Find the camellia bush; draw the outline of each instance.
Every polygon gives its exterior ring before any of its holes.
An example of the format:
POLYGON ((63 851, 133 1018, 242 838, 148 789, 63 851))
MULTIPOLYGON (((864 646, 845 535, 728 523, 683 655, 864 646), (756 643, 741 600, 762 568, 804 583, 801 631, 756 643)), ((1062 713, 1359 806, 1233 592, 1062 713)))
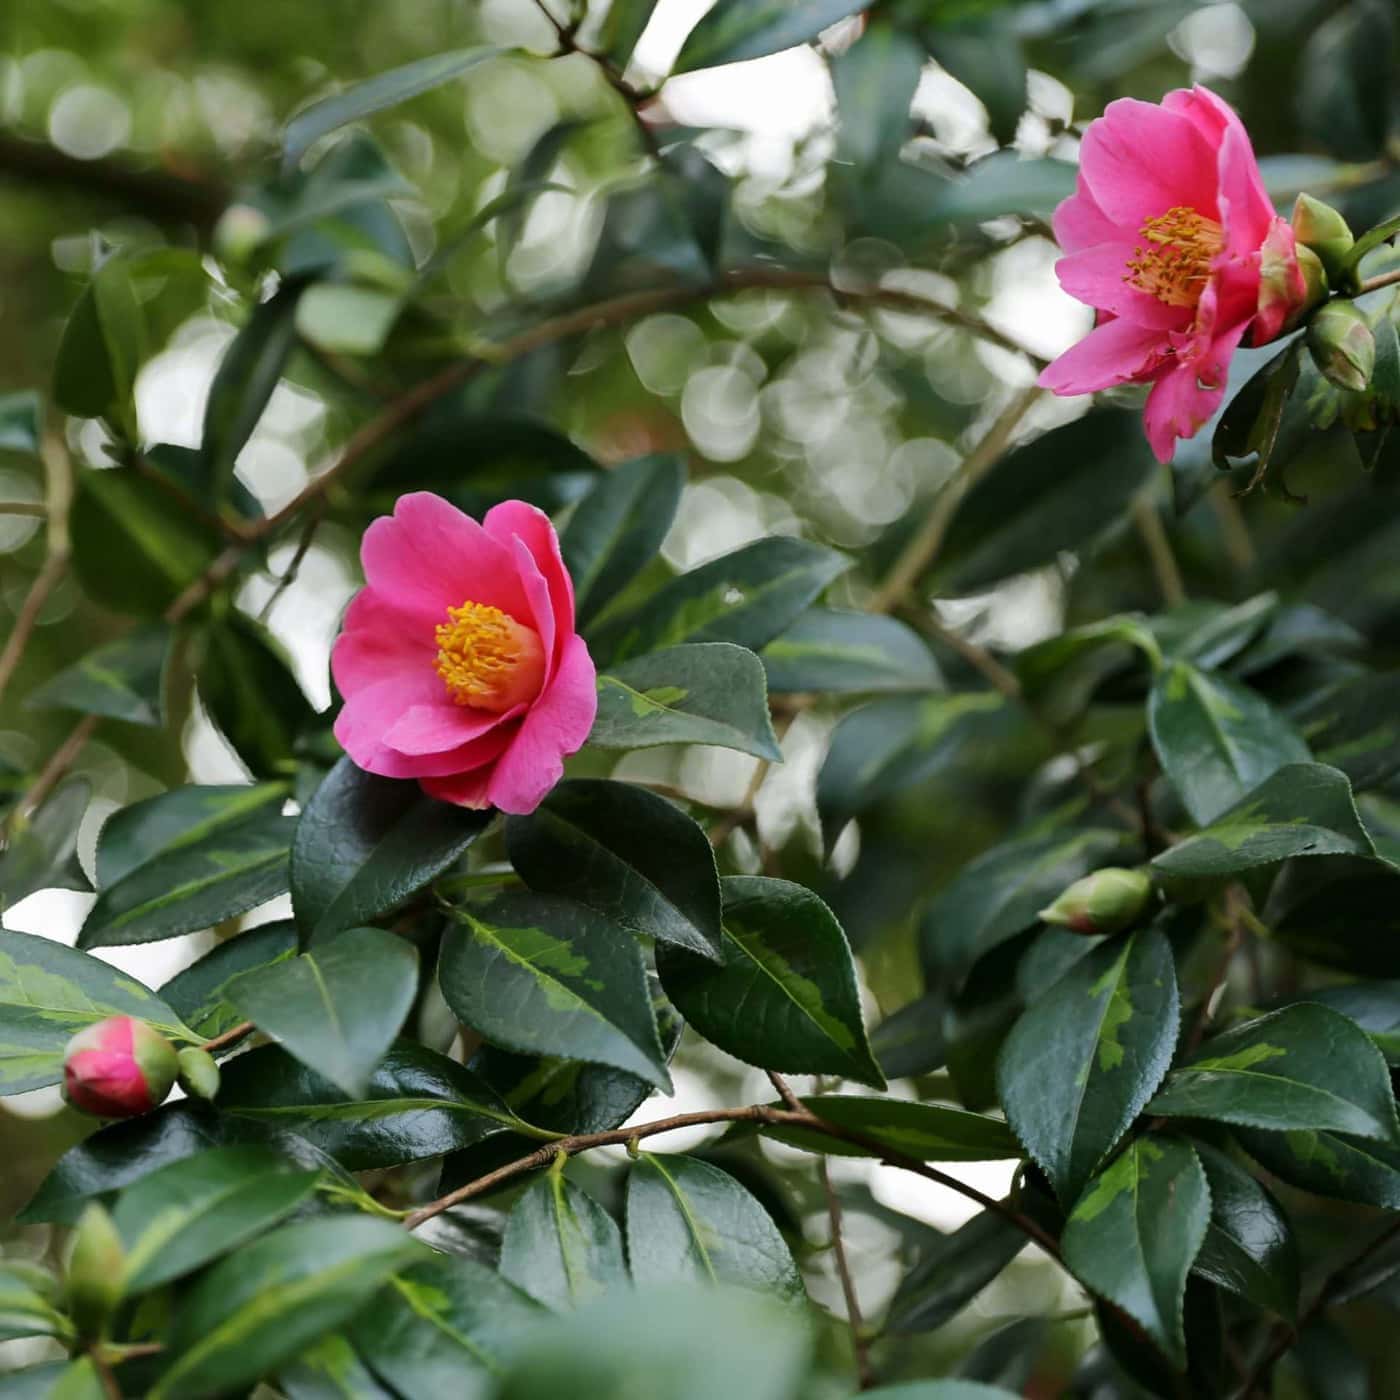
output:
POLYGON ((0 412, 0 1147, 0 1395, 538 1400, 925 1400, 1342 1397, 1400 1394, 1400 1139, 1391 1068, 1400 1064, 1400 435, 1396 11, 1386 0, 718 0, 711 8, 632 0, 444 6, 190 6, 152 1, 132 30, 97 4, 26 15, 0 68, 5 392, 0 412), (815 93, 812 122, 774 154, 743 75, 815 93))

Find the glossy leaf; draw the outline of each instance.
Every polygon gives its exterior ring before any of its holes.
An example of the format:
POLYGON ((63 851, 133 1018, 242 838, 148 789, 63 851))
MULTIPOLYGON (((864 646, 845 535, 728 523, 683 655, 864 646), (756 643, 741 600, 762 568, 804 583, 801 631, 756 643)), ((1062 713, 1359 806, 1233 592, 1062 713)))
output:
POLYGON ((1261 1307, 1290 1320, 1295 1316, 1298 1302, 1299 1266, 1297 1245, 1286 1215, 1268 1191, 1228 1155, 1199 1142, 1194 1144, 1211 1192, 1211 1218, 1193 1272, 1261 1307))
POLYGON ((782 1235, 760 1203, 731 1175, 717 1167, 688 1156, 643 1154, 629 1172, 626 1201, 627 1252, 634 1281, 644 1289, 681 1281, 733 1285, 795 1302, 806 1296, 800 1274, 782 1235))
POLYGON ((822 30, 866 8, 864 0, 802 0, 798 3, 787 3, 783 0, 719 0, 687 37, 673 70, 680 73, 756 58, 816 39, 822 30))
POLYGON ((1210 1196, 1205 1174, 1192 1147, 1182 1139, 1158 1136, 1136 1138, 1090 1185, 1066 1221, 1061 1243, 1066 1263, 1086 1286, 1126 1311, 1178 1366, 1185 1362, 1183 1301, 1186 1279, 1209 1225, 1210 1196))
POLYGON ((288 123, 283 142, 283 167, 289 170, 296 166, 309 148, 322 137, 349 123, 397 105, 454 79, 504 51, 498 48, 485 46, 441 52, 376 75, 337 94, 320 100, 303 109, 288 123))
POLYGON ((1208 826, 1159 855, 1152 863, 1153 871, 1166 883, 1217 880, 1296 857, 1336 855, 1373 856, 1375 847, 1358 817, 1347 778, 1339 770, 1320 764, 1295 764, 1282 768, 1208 826))
POLYGON ((1400 1210, 1400 1147, 1390 1143, 1325 1131, 1297 1130, 1282 1132, 1236 1129, 1235 1133, 1242 1147, 1271 1174, 1298 1189, 1329 1198, 1374 1206, 1391 1211, 1400 1210))
POLYGON ((298 1170, 273 1149, 249 1145, 217 1148, 170 1164, 147 1175, 120 1194, 112 1218, 126 1246, 126 1277, 129 1290, 146 1290, 188 1273, 283 1219, 311 1195, 320 1177, 319 1171, 298 1170))
POLYGON ((69 1039, 82 1028, 113 1015, 128 1015, 143 1019, 167 1036, 187 1041, 196 1038, 166 1003, 130 976, 91 956, 44 937, 0 929, 0 1093, 14 1094, 60 1082, 64 1049, 69 1039))
POLYGON ((365 1093, 352 1098, 275 1046, 260 1047, 225 1064, 219 1104, 226 1113, 300 1135, 354 1172, 393 1166, 453 1151, 504 1129, 528 1130, 485 1082, 457 1062, 424 1047, 403 1040, 391 1048, 370 1076, 365 1093))
POLYGON ((927 1161, 972 1161, 1003 1160, 1022 1156, 1021 1148, 1003 1120, 944 1106, 893 1099, 844 1095, 825 1095, 803 1099, 804 1105, 823 1121, 860 1136, 868 1143, 846 1142, 818 1132, 774 1124, 761 1129, 765 1135, 809 1150, 838 1155, 876 1156, 883 1148, 910 1158, 927 1161))
POLYGON ((91 796, 91 786, 85 778, 69 778, 24 822, 18 824, 0 858, 0 904, 8 908, 38 890, 52 888, 86 890, 90 887, 77 857, 79 827, 91 796))
POLYGON ((723 880, 723 963, 719 965, 672 947, 658 947, 658 970, 667 995, 690 1024, 715 1045, 745 1062, 781 1072, 839 1074, 882 1089, 884 1081, 867 1042, 849 946, 841 927, 826 905, 811 891, 787 881, 758 877, 731 877, 723 880))
POLYGON ((670 1084, 660 1046, 640 953, 635 941, 608 920, 579 904, 559 897, 506 892, 487 905, 463 909, 444 939, 438 978, 445 998, 457 1017, 495 1043, 512 1050, 563 1056, 605 1064, 637 1074, 667 1091, 670 1084))
POLYGON ((162 623, 135 628, 131 633, 92 652, 73 665, 62 669, 27 696, 26 709, 59 709, 157 727, 164 724, 163 683, 171 645, 171 630, 162 623))
POLYGON ((616 467, 601 478, 575 508, 560 538, 561 552, 574 584, 577 624, 584 629, 641 569, 655 558, 675 516, 685 478, 684 462, 673 456, 649 456, 616 467))
POLYGON ((1319 760, 1345 771, 1355 791, 1379 787, 1400 771, 1400 674, 1385 673, 1358 677, 1313 697, 1295 715, 1300 730, 1319 760))
POLYGON ((610 668, 598 676, 598 712, 588 743, 601 748, 628 749, 670 744, 697 743, 730 748, 774 761, 781 757, 768 710, 764 670, 759 658, 747 649, 726 643, 700 643, 660 650, 610 668))
POLYGON ((355 1096, 365 1093, 370 1075, 399 1031, 418 991, 418 958, 416 948, 404 938, 377 928, 343 930, 334 940, 294 958, 244 972, 228 983, 225 994, 235 1008, 310 1068, 355 1096))
POLYGON ((596 1299, 609 1290, 627 1286, 628 1274, 621 1233, 615 1221, 594 1199, 555 1168, 526 1189, 517 1200, 507 1221, 500 1262, 501 1276, 538 1302, 555 1309, 576 1307, 596 1299))
POLYGON ((760 648, 784 631, 838 574, 851 566, 846 556, 796 538, 772 537, 752 543, 675 578, 637 608, 598 627, 589 638, 590 649, 600 669, 610 672, 621 662, 649 652, 686 643, 729 642, 753 649, 760 648))
POLYGON ((999 1213, 987 1209, 950 1234, 940 1236, 932 1233, 913 1267, 900 1282, 890 1306, 887 1325, 892 1332, 903 1333, 933 1331, 955 1316, 1025 1248, 1026 1236, 999 1213))
POLYGON ((1400 980, 1367 980, 1313 989, 1295 999, 1300 1001, 1313 1002, 1326 1006, 1350 1019, 1366 1032, 1392 1068, 1400 1063, 1400 980))
POLYGON ((227 990, 229 983, 244 972, 278 963, 295 956, 299 948, 295 926, 290 920, 280 920, 253 928, 225 941, 161 986, 160 994, 198 1035, 212 1038, 230 1029, 245 1019, 228 999, 227 990))
POLYGON ((942 677, 927 647, 912 629, 895 619, 879 615, 812 608, 761 652, 771 693, 815 692, 858 693, 940 689, 942 677))
POLYGON ((112 883, 103 884, 79 934, 79 945, 87 948, 143 943, 213 926, 284 893, 288 887, 288 853, 297 819, 266 810, 236 824, 222 824, 194 839, 177 842, 112 883))
POLYGON ((285 1366, 277 1374, 277 1388, 290 1400, 394 1400, 394 1395, 377 1381, 342 1333, 330 1333, 285 1366))
POLYGON ((1159 674, 1149 700, 1149 723, 1154 747, 1165 772, 1194 822, 1208 825, 1283 766, 1308 762, 1312 755, 1296 731, 1257 694, 1229 678, 1201 671, 1181 660, 1159 674))
POLYGON ((417 783, 376 777, 357 768, 347 756, 338 762, 305 807, 297 827, 291 855, 291 891, 296 919, 308 938, 314 942, 392 910, 451 865, 491 821, 491 813, 465 809, 426 797, 417 783))
POLYGON ((1072 1202, 1154 1092, 1170 1066, 1180 1024, 1180 1005, 1171 946, 1160 930, 1146 929, 1124 939, 1111 940, 1077 963, 1021 1016, 1004 1044, 998 1062, 998 1092, 1013 1131, 1047 1173, 1061 1201, 1072 1202))
POLYGON ((408 1269, 392 1279, 351 1326, 355 1350, 402 1395, 450 1395, 468 1400, 488 1395, 509 1354, 515 1350, 519 1337, 544 1316, 540 1306, 499 1274, 467 1257, 440 1257, 408 1269))
POLYGON ((1314 1003, 1303 1003, 1258 1017, 1209 1040, 1179 1068, 1171 1072, 1147 1110, 1160 1116, 1204 1118, 1255 1128, 1336 1132, 1400 1143, 1400 1131, 1385 1061, 1363 1030, 1334 1010, 1314 1003))
POLYGON ((585 904, 619 925, 717 960, 720 956, 720 890, 713 852, 703 829, 670 802, 637 786, 608 780, 572 780, 559 784, 531 816, 510 818, 505 831, 511 862, 535 891, 566 896, 585 904))
POLYGON ((291 1359, 318 1337, 342 1324, 363 1307, 390 1275, 421 1260, 426 1250, 396 1224, 370 1217, 349 1215, 290 1225, 229 1254, 201 1278, 179 1305, 169 1338, 170 1363, 151 1392, 151 1400, 189 1400, 246 1383, 291 1359))

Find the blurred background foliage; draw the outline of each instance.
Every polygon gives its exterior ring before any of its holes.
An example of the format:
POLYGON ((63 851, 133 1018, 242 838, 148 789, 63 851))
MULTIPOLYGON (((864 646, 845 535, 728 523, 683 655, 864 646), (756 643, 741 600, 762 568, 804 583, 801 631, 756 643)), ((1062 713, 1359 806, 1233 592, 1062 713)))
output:
MULTIPOLYGON (((252 432, 228 422, 233 506, 250 519, 282 509, 375 409, 442 368, 479 355, 482 366, 324 500, 313 533, 275 536, 236 592, 240 613, 194 629, 172 663, 199 676, 199 696, 163 730, 107 723, 76 766, 95 786, 77 845, 85 860, 107 812, 177 781, 242 781, 325 760, 329 642, 356 577, 358 533, 404 489, 436 488, 471 510, 510 494, 563 510, 602 463, 673 450, 689 463, 679 518, 643 585, 771 533, 802 535, 850 551, 859 565, 832 590, 836 605, 863 606, 970 450, 1016 404, 1009 432, 1028 438, 1081 417, 1088 404, 1025 397, 1039 364, 1084 333, 1084 313, 1054 285, 1048 215, 1072 186, 1077 127, 1113 100, 1205 81, 1242 111, 1281 209, 1301 187, 1340 206, 1358 230, 1400 210, 1395 98, 1397 9, 1385 0, 886 0, 826 31, 821 44, 735 65, 667 76, 704 0, 592 7, 577 42, 612 55, 614 82, 587 56, 556 53, 556 30, 530 0, 332 0, 319 6, 165 0, 49 0, 4 6, 0 27, 0 393, 43 388, 77 411, 102 373, 61 340, 98 260, 120 252, 136 302, 128 426, 177 497, 213 508, 219 487, 192 464, 216 367, 267 291, 237 384, 285 373, 252 432), (283 125, 311 99, 395 65, 486 43, 506 50, 483 67, 314 145, 303 170, 278 174, 283 125), (634 301, 495 367, 496 348, 576 307, 634 301)), ((953 690, 981 684, 958 639, 991 649, 1034 686, 1026 650, 1075 624, 1142 609, 1178 639, 1214 622, 1282 705, 1364 648, 1384 667, 1399 641, 1396 475, 1383 462, 1369 474, 1347 425, 1305 435, 1288 467, 1287 488, 1237 497, 1211 463, 1209 431, 1155 472, 1126 396, 983 478, 952 516, 935 575, 914 581, 938 606, 910 611, 953 690)), ((756 809, 722 851, 728 870, 776 869, 827 896, 859 950, 887 1070, 937 1097, 951 1071, 965 1097, 1018 1003, 1006 969, 979 964, 983 989, 950 1008, 922 986, 919 913, 972 857, 1068 797, 1065 762, 1023 776, 1050 752, 1042 732, 1002 715, 942 746, 891 698, 845 741, 892 776, 851 796, 824 757, 843 702, 779 707, 787 762, 754 788, 754 760, 708 748, 629 755, 615 771, 675 789, 702 807, 756 809)), ((150 544, 119 529, 122 513, 86 477, 72 521, 73 569, 52 592, 0 705, 0 802, 65 739, 72 716, 24 704, 37 687, 120 630, 119 614, 156 615, 210 556, 197 513, 176 527, 149 494, 150 544)), ((1040 1260, 1025 1258, 981 1292, 951 1260, 945 1292, 885 1364, 945 1368, 1059 1394, 1091 1335, 1080 1297, 1040 1260)), ((960 1202, 862 1161, 837 1164, 862 1299, 878 1315, 908 1255, 967 1218, 960 1202)), ((808 1157, 768 1143, 740 1159, 781 1222, 812 1245, 804 1260, 815 1296, 838 1304, 808 1157)), ((4 1213, 16 1209, 81 1125, 40 1095, 0 1112, 4 1213)), ((1097 703, 1084 715, 1062 673, 1047 695, 1113 763, 1143 699, 1123 648, 1089 657, 1097 703)), ((46 556, 42 519, 0 515, 0 633, 9 631, 46 556)), ((15 399, 0 428, 0 500, 42 502, 46 487, 15 399)), ((44 455, 100 467, 123 453, 98 421, 46 417, 44 455)), ((680 1107, 734 1097, 736 1066, 692 1046, 679 1058, 680 1107)), ((1350 1338, 1395 1381, 1391 1288, 1346 1316, 1350 1338)), ((71 938, 88 896, 49 891, 7 912, 11 925, 71 938)), ((1316 1397, 1368 1393, 1330 1364, 1337 1338, 1320 1331, 1294 1379, 1316 1397)), ((110 954, 154 985, 210 943, 198 936, 110 954)), ((1314 1201, 1303 1210, 1323 1238, 1348 1218, 1314 1201)), ((1121 1378, 1096 1381, 1090 1357, 1076 1393, 1118 1395, 1121 1378)), ((42 1252, 44 1229, 30 1227, 11 1246, 42 1252)), ((998 1195, 997 1168, 966 1173, 998 1195)), ((1242 353, 1239 382, 1268 355, 1242 353)), ((1382 783, 1369 816, 1390 812, 1382 783)), ((577 771, 614 771, 596 754, 577 771)))

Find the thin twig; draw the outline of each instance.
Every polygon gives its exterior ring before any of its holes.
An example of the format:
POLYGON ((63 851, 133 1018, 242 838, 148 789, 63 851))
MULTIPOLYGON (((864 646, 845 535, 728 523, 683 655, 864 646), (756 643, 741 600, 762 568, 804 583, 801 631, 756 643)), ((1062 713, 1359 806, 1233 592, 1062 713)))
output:
POLYGON ((1361 282, 1357 294, 1362 295, 1393 285, 1400 282, 1400 269, 1394 269, 1361 282))
POLYGON ((295 580, 308 554, 317 531, 325 516, 324 501, 318 501, 309 511, 302 533, 292 557, 259 613, 259 621, 266 623, 277 603, 295 580))
POLYGON ((201 1044, 200 1048, 210 1053, 218 1049, 225 1048, 241 1040, 256 1029, 255 1025, 250 1021, 245 1021, 234 1026, 201 1044))
POLYGON ((819 1162, 819 1174, 825 1198, 831 1231, 831 1246, 844 1297, 858 1379, 858 1387, 862 1392, 871 1389, 875 1382, 863 1316, 849 1263, 844 1240, 842 1207, 831 1178, 828 1157, 822 1156, 819 1162))
POLYGON ((88 1348, 88 1354, 104 1395, 109 1400, 123 1400, 123 1392, 107 1359, 98 1344, 88 1348))
POLYGON ((1134 522, 1147 553, 1164 603, 1170 608, 1186 602, 1185 584, 1168 536, 1156 506, 1145 494, 1139 494, 1132 502, 1131 511, 1134 522))
POLYGON ((767 1072, 767 1077, 782 1101, 790 1111, 803 1114, 809 1111, 781 1074, 771 1070, 767 1072))
POLYGON ((0 502, 0 516, 25 516, 43 518, 47 513, 47 507, 43 502, 12 500, 0 502))
POLYGON ((868 612, 886 613, 905 599, 934 562, 957 507, 968 490, 1000 460, 1021 421, 1039 399, 1042 391, 1033 385, 1018 393, 998 416, 983 437, 967 455, 954 475, 937 495, 922 526, 909 541, 868 605, 868 612))

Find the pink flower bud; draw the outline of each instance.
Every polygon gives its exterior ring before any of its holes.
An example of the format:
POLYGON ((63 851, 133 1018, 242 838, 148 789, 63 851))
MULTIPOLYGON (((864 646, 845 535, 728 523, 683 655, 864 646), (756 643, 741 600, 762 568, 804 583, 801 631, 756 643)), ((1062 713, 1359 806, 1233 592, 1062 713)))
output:
POLYGON ((1298 243, 1292 227, 1277 219, 1261 249, 1260 281, 1256 317, 1253 329, 1253 344, 1261 345, 1292 329, 1304 312, 1321 301, 1327 295, 1327 282, 1322 263, 1313 250, 1298 243))
POLYGON ((82 1112, 104 1118, 125 1118, 147 1112, 164 1101, 175 1081, 179 1065, 173 1045, 146 1023, 128 1016, 115 1016, 91 1025, 74 1035, 65 1050, 63 1095, 70 1105, 82 1112))

